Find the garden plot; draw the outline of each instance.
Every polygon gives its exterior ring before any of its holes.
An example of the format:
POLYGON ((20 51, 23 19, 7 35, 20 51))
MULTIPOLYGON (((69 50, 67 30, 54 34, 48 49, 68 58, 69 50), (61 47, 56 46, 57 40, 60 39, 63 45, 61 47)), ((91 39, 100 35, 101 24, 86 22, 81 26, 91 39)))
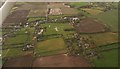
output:
POLYGON ((92 33, 105 32, 107 28, 105 25, 100 22, 95 20, 91 18, 86 18, 84 19, 79 23, 76 25, 75 26, 75 27, 77 31, 77 32, 82 33, 92 33))

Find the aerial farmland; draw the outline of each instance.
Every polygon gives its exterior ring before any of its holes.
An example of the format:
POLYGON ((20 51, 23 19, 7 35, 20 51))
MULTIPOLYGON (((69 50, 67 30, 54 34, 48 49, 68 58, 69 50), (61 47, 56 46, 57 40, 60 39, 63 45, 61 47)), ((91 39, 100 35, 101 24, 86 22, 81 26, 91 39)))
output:
POLYGON ((118 3, 114 2, 108 2, 110 3, 104 2, 93 2, 95 3, 89 2, 38 2, 16 2, 16 3, 12 8, 9 13, 9 14, 5 20, 2 24, 2 41, 3 39, 2 48, 2 64, 3 68, 6 67, 32 67, 30 68, 39 67, 118 67, 118 51, 120 47, 119 46, 120 42, 117 40, 120 39, 117 34, 119 33, 118 28, 118 3))

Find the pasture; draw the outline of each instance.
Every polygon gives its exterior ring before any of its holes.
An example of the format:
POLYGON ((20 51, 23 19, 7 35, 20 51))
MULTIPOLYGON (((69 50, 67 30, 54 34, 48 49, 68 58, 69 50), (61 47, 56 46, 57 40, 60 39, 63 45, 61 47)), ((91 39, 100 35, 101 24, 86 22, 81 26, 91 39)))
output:
POLYGON ((99 20, 103 22, 105 24, 110 28, 112 32, 118 32, 118 10, 110 10, 106 12, 104 12, 96 16, 95 17, 99 20))
POLYGON ((82 10, 83 10, 87 12, 92 15, 97 15, 103 12, 103 11, 96 9, 83 8, 82 10))
POLYGON ((23 51, 22 52, 22 48, 9 48, 11 49, 6 49, 2 51, 3 58, 10 58, 15 57, 22 56, 26 53, 23 51))
POLYGON ((16 35, 13 37, 9 37, 5 39, 4 45, 11 45, 22 44, 30 42, 32 39, 33 34, 34 32, 34 28, 22 28, 21 30, 14 32, 15 34, 12 33, 11 35, 16 35), (24 33, 27 31, 30 33, 28 34, 24 33))
POLYGON ((14 32, 17 34, 13 34, 16 36, 14 37, 8 37, 5 39, 3 47, 2 46, 3 50, 2 52, 3 54, 3 59, 5 57, 9 58, 10 57, 15 57, 22 56, 28 54, 29 50, 28 52, 25 52, 22 50, 26 43, 30 43, 32 40, 33 35, 34 31, 34 28, 33 28, 27 27, 29 28, 25 28, 19 29, 21 30, 14 32), (27 29, 27 31, 31 32, 28 34, 24 33, 26 32, 26 29, 27 29))
POLYGON ((84 34, 82 35, 81 33, 81 36, 89 38, 90 40, 94 42, 96 46, 98 46, 110 44, 118 42, 118 34, 117 33, 107 32, 106 33, 102 33, 92 34, 84 34))
POLYGON ((58 38, 54 39, 50 39, 43 41, 42 41, 38 43, 37 44, 36 48, 35 49, 36 54, 39 56, 45 56, 59 54, 66 53, 66 49, 65 51, 66 47, 64 41, 62 38, 58 38))
POLYGON ((93 62, 95 65, 95 67, 118 67, 118 60, 119 62, 118 57, 118 49, 114 49, 112 50, 101 52, 102 56, 102 58, 100 59, 94 59, 93 62))
POLYGON ((46 24, 41 24, 41 27, 46 27, 46 31, 44 31, 43 36, 43 39, 46 39, 44 37, 47 37, 47 39, 43 41, 38 42, 36 47, 35 50, 36 54, 41 56, 45 56, 57 54, 66 53, 66 46, 64 42, 63 38, 67 38, 69 36, 73 36, 71 34, 75 33, 73 32, 75 31, 65 31, 65 29, 72 29, 73 27, 68 23, 44 23, 46 24), (58 35, 62 35, 63 36, 61 36, 58 35), (60 36, 59 37, 58 37, 56 36, 60 36))
POLYGON ((90 4, 87 2, 73 2, 68 4, 71 6, 76 7, 80 7, 85 6, 90 4))
POLYGON ((73 29, 73 26, 68 23, 44 23, 46 24, 41 24, 42 27, 47 27, 46 32, 44 32, 44 35, 48 35, 57 34, 61 34, 65 37, 66 37, 74 33, 76 31, 63 31, 66 29, 73 29), (55 29, 56 27, 57 29, 58 30, 55 29))

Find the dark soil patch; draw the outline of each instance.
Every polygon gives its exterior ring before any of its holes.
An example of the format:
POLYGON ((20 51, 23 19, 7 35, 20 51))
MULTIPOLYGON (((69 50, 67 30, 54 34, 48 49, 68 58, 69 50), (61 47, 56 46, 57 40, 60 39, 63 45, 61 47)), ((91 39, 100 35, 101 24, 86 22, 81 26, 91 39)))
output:
POLYGON ((34 67, 90 67, 91 66, 84 58, 75 56, 67 56, 63 54, 59 55, 44 57, 38 58, 34 61, 33 66, 34 67))
POLYGON ((15 58, 8 59, 8 62, 7 60, 3 66, 3 68, 6 67, 31 67, 33 58, 31 55, 28 55, 26 56, 15 58))
POLYGON ((7 25, 6 24, 8 25, 11 24, 16 24, 23 23, 27 22, 27 15, 29 14, 29 10, 18 10, 13 12, 6 18, 6 19, 3 24, 7 25))
POLYGON ((86 18, 84 19, 78 24, 74 26, 77 31, 77 32, 82 33, 92 33, 105 32, 107 30, 106 26, 101 23, 100 22, 95 20, 91 18, 86 18))

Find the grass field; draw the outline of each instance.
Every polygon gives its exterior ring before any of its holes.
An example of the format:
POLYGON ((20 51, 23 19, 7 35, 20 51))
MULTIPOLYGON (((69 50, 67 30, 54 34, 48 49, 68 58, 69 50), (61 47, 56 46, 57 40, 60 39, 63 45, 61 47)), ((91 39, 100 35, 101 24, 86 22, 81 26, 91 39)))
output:
POLYGON ((17 36, 13 37, 10 37, 6 38, 5 43, 5 45, 17 44, 30 42, 33 36, 34 30, 34 28, 24 28, 19 31, 15 32, 16 34, 15 35, 17 36), (25 34, 25 32, 26 30, 30 32, 28 36, 28 34, 25 34))
POLYGON ((22 51, 22 48, 13 48, 9 49, 6 49, 2 51, 2 54, 3 58, 8 57, 6 58, 10 57, 14 57, 23 56, 24 55, 24 51, 22 51))
POLYGON ((57 54, 65 53, 66 52, 65 48, 66 50, 66 47, 63 39, 61 38, 57 38, 55 39, 51 39, 43 41, 38 43, 36 49, 35 50, 37 54, 37 55, 44 56, 52 55, 57 54))
POLYGON ((64 53, 67 51, 65 50, 66 48, 64 41, 62 37, 56 38, 55 38, 47 35, 51 35, 58 36, 57 34, 61 34, 65 37, 67 37, 67 36, 72 34, 73 33, 75 32, 73 31, 64 31, 64 29, 69 29, 73 28, 70 24, 66 23, 48 23, 44 24, 41 24, 42 27, 47 27, 46 31, 42 34, 45 36, 47 36, 49 37, 45 40, 38 43, 36 49, 35 50, 37 54, 38 55, 45 56, 57 54, 64 53), (51 37, 53 39, 48 39, 51 37), (57 32, 56 29, 55 28, 57 28, 57 32))
POLYGON ((120 42, 115 43, 111 44, 100 46, 99 48, 102 50, 100 51, 104 51, 114 49, 119 48, 120 46, 119 47, 120 42))
POLYGON ((73 2, 75 3, 70 3, 71 6, 78 7, 89 5, 89 3, 87 2, 73 2))
POLYGON ((118 67, 118 60, 119 62, 118 57, 118 49, 112 49, 114 50, 105 51, 101 53, 103 56, 103 58, 99 59, 94 59, 95 68, 96 67, 118 67))
POLYGON ((85 8, 86 9, 81 9, 89 13, 90 14, 95 15, 97 15, 103 12, 100 10, 95 9, 91 9, 85 8))
POLYGON ((45 31, 44 34, 45 35, 58 34, 63 34, 66 38, 66 36, 72 34, 70 33, 74 33, 74 31, 64 31, 64 29, 69 29, 73 28, 72 25, 71 25, 67 23, 48 23, 40 25, 43 27, 47 27, 46 33, 45 31), (58 30, 58 31, 55 30, 56 26, 58 30))
POLYGON ((102 33, 92 34, 83 34, 82 36, 86 37, 93 41, 94 42, 96 43, 94 44, 98 46, 105 45, 118 42, 118 34, 117 33, 107 32, 106 33, 102 33))
POLYGON ((99 18, 97 19, 101 21, 105 24, 108 25, 110 29, 114 32, 117 32, 118 30, 118 10, 111 10, 100 14, 94 17, 99 18))
POLYGON ((17 44, 24 43, 27 41, 27 37, 29 36, 25 35, 18 35, 15 37, 11 37, 6 39, 5 41, 5 45, 17 44))
POLYGON ((30 18, 29 17, 28 22, 33 22, 39 20, 40 21, 41 19, 41 21, 46 19, 45 18, 30 18))

